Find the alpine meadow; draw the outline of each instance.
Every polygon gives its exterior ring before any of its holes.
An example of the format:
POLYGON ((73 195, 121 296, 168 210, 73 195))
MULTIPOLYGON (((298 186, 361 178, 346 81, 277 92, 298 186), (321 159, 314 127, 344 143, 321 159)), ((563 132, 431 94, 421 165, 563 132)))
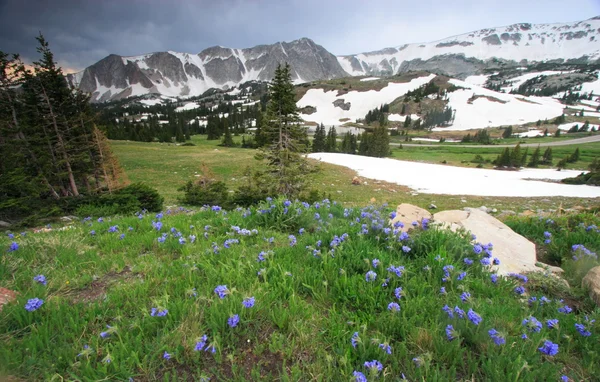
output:
MULTIPOLYGON (((501 27, 503 13, 489 0, 471 6, 491 28, 462 32, 477 25, 463 3, 460 14, 437 0, 434 7, 448 16, 423 19, 423 4, 406 4, 402 19, 383 18, 375 11, 397 6, 384 0, 368 5, 351 0, 324 23, 330 4, 306 4, 312 16, 290 3, 174 3, 96 2, 67 3, 61 0, 51 5, 34 4, 39 16, 14 0, 0 6, 0 22, 11 35, 0 42, 21 55, 0 51, 0 381, 563 381, 600 381, 600 16, 573 22, 533 24, 522 22, 501 27), (298 26, 343 52, 350 43, 379 50, 337 56, 308 38, 259 45, 298 33, 298 26), (208 46, 212 43, 235 43, 249 48, 208 47, 197 53, 182 53, 191 46, 208 46), (358 15, 365 20, 351 29, 345 24, 358 15), (383 48, 392 33, 401 45, 383 48), (110 18, 122 37, 103 24, 110 18), (460 30, 448 21, 461 20, 460 30)), ((524 17, 553 19, 559 3, 537 11, 509 2, 524 17)), ((564 18, 600 9, 582 0, 564 18)))

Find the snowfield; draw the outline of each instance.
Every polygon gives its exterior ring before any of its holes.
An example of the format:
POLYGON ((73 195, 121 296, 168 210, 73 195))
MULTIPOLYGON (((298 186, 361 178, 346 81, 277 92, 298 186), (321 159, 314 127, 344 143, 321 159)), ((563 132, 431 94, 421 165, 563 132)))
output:
POLYGON ((370 81, 381 79, 378 77, 368 77, 366 78, 360 79, 361 82, 370 81))
MULTIPOLYGON (((573 126, 578 125, 579 129, 580 128, 584 125, 584 122, 570 122, 572 123, 567 123, 559 125, 558 128, 560 130, 566 131, 570 130, 573 126)), ((589 130, 590 130, 595 127, 598 131, 599 128, 599 125, 595 124, 589 124, 589 130)))
POLYGON ((455 131, 512 125, 519 125, 539 120, 550 119, 562 115, 564 106, 558 100, 548 97, 541 97, 514 95, 497 92, 456 79, 449 79, 450 83, 463 88, 448 94, 449 106, 457 111, 453 125, 441 128, 434 128, 433 131, 455 131), (475 96, 480 96, 474 100, 471 98, 475 96))
POLYGON ((539 130, 531 130, 527 132, 517 133, 518 137, 534 137, 543 136, 543 131, 539 130))
MULTIPOLYGON (((394 114, 389 114, 388 116, 388 120, 391 121, 399 122, 403 122, 405 121, 407 116, 406 115, 394 114)), ((415 121, 420 118, 419 116, 415 114, 411 114, 410 116, 412 121, 415 121)))
POLYGON ((351 91, 340 96, 337 95, 338 91, 334 90, 325 92, 323 89, 310 89, 297 103, 297 107, 302 108, 308 106, 316 107, 317 111, 309 115, 300 113, 300 117, 307 121, 322 123, 328 126, 340 125, 346 122, 339 119, 348 119, 352 122, 359 118, 364 118, 367 112, 386 103, 390 103, 397 98, 427 83, 436 77, 434 73, 427 76, 416 78, 407 83, 395 83, 391 82, 379 91, 373 90, 363 92, 351 91), (338 99, 343 99, 345 103, 351 102, 351 107, 347 111, 333 105, 333 102, 338 99))
POLYGON ((578 175, 581 172, 569 170, 558 171, 549 169, 523 169, 519 171, 506 171, 470 168, 395 160, 386 158, 375 158, 348 154, 326 153, 314 153, 307 156, 331 164, 344 166, 357 171, 359 176, 398 184, 407 186, 421 193, 439 194, 488 196, 523 197, 550 196, 583 197, 600 197, 600 187, 581 185, 570 185, 540 181, 544 179, 558 180, 578 175))

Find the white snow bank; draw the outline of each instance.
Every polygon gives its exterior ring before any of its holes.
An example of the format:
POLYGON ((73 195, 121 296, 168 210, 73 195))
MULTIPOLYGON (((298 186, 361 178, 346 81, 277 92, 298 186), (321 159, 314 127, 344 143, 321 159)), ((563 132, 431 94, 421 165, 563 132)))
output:
POLYGON ((600 187, 581 185, 570 185, 538 181, 526 179, 548 179, 557 180, 578 175, 581 172, 569 170, 558 171, 549 169, 523 169, 519 171, 504 171, 487 169, 465 168, 442 165, 403 161, 385 158, 375 158, 348 154, 326 153, 314 153, 307 156, 325 162, 347 167, 357 171, 360 176, 394 183, 407 186, 423 193, 461 195, 524 197, 548 196, 587 197, 600 197, 600 187))
POLYGON ((411 138, 412 141, 416 141, 433 142, 437 142, 441 141, 439 139, 427 138, 411 138))
MULTIPOLYGON (((407 116, 405 115, 395 114, 391 113, 393 114, 388 114, 388 121, 397 122, 403 122, 405 121, 407 116)), ((412 121, 414 121, 421 118, 419 116, 415 114, 411 114, 410 116, 412 121)))
MULTIPOLYGON (((591 92, 596 96, 600 94, 600 79, 590 82, 586 82, 581 85, 582 87, 579 93, 587 93, 591 92)), ((596 74, 600 74, 598 71, 596 74)))
POLYGON ((189 102, 191 103, 187 103, 184 105, 176 108, 175 111, 178 112, 190 110, 192 110, 200 107, 201 106, 194 102, 189 102))
POLYGON ((367 81, 371 81, 381 79, 378 77, 368 77, 366 78, 360 79, 361 82, 367 81))
POLYGON ((509 79, 507 80, 511 85, 501 88, 507 92, 518 89, 518 87, 525 83, 526 81, 534 78, 540 76, 548 76, 566 73, 571 73, 574 71, 544 71, 540 72, 533 72, 527 73, 523 75, 509 79))
POLYGON ((532 137, 543 136, 543 132, 540 130, 531 130, 529 131, 516 134, 520 137, 532 137))
POLYGON ((465 82, 470 84, 479 86, 483 86, 487 80, 489 76, 487 75, 472 75, 474 76, 469 76, 465 78, 465 82))
POLYGON ((139 102, 145 105, 149 106, 153 106, 158 104, 162 104, 162 101, 159 99, 154 99, 148 100, 144 99, 146 100, 140 100, 139 102))
POLYGON ((513 125, 519 125, 539 120, 550 119, 562 115, 564 106, 558 100, 548 97, 541 97, 514 95, 497 92, 456 79, 449 79, 450 83, 466 89, 457 90, 448 94, 449 106, 457 111, 453 125, 441 128, 434 128, 433 131, 454 131, 513 125), (479 96, 474 101, 468 102, 474 96, 479 96))
POLYGON ((579 103, 594 107, 595 108, 597 108, 600 104, 600 102, 589 100, 580 100, 579 103))
MULTIPOLYGON (((572 123, 567 123, 559 125, 557 129, 567 131, 570 130, 573 126, 578 125, 580 129, 584 124, 584 122, 570 122, 572 123)), ((595 124, 589 124, 589 129, 588 131, 595 127, 597 129, 599 129, 599 125, 595 124)))
POLYGON ((433 73, 428 76, 416 78, 407 83, 395 83, 391 82, 379 91, 373 90, 362 92, 352 91, 337 97, 338 90, 334 90, 325 92, 323 89, 310 89, 297 103, 297 107, 302 108, 308 106, 316 107, 317 111, 311 115, 303 114, 299 115, 306 121, 310 121, 324 124, 329 126, 336 125, 336 126, 345 123, 339 120, 349 118, 352 122, 360 118, 364 118, 369 111, 386 103, 390 103, 397 98, 431 81, 435 76, 433 73), (344 110, 333 105, 333 102, 338 99, 343 99, 345 103, 351 102, 351 106, 349 110, 344 110))

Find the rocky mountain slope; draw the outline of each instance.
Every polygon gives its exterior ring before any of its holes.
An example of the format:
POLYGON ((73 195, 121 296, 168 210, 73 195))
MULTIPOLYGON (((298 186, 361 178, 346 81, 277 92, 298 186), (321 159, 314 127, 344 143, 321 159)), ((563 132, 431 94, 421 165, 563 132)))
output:
POLYGON ((427 43, 408 44, 367 53, 337 57, 346 72, 353 76, 366 75, 386 75, 415 70, 426 70, 440 72, 452 76, 464 77, 479 73, 484 69, 515 65, 525 65, 532 62, 553 61, 559 62, 570 61, 590 62, 600 60, 600 16, 588 20, 570 23, 552 24, 535 24, 523 23, 507 26, 480 30, 427 43))
POLYGON ((69 80, 85 91, 92 93, 95 103, 151 93, 157 93, 170 96, 197 96, 212 88, 224 89, 251 80, 270 80, 278 64, 284 62, 289 62, 293 69, 292 76, 295 82, 302 82, 348 76, 334 55, 308 38, 304 38, 287 43, 283 42, 270 45, 261 45, 246 49, 236 49, 220 47, 207 48, 198 54, 171 52, 158 52, 139 56, 127 57, 110 55, 80 72, 69 76, 69 80))
POLYGON ((534 62, 556 61, 594 62, 600 60, 600 16, 585 21, 561 24, 516 24, 509 26, 481 30, 428 43, 403 45, 372 52, 337 57, 307 38, 244 49, 212 47, 195 54, 172 52, 159 52, 129 57, 110 55, 80 72, 68 76, 70 81, 93 95, 92 101, 100 102, 153 93, 176 97, 197 96, 211 88, 225 89, 250 80, 270 80, 277 65, 282 62, 289 62, 293 69, 293 78, 296 83, 349 76, 374 75, 388 75, 415 70, 424 70, 462 78, 479 73, 486 69, 510 66, 525 65, 534 62))

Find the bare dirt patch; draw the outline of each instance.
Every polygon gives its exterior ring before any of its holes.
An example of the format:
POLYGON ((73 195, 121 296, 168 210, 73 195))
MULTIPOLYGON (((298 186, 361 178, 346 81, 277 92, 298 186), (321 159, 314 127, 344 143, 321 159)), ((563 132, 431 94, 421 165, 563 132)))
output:
POLYGON ((111 272, 106 274, 97 280, 93 281, 89 286, 84 289, 76 291, 72 297, 75 302, 92 302, 97 300, 104 296, 110 286, 134 277, 130 269, 127 265, 121 272, 111 272))

